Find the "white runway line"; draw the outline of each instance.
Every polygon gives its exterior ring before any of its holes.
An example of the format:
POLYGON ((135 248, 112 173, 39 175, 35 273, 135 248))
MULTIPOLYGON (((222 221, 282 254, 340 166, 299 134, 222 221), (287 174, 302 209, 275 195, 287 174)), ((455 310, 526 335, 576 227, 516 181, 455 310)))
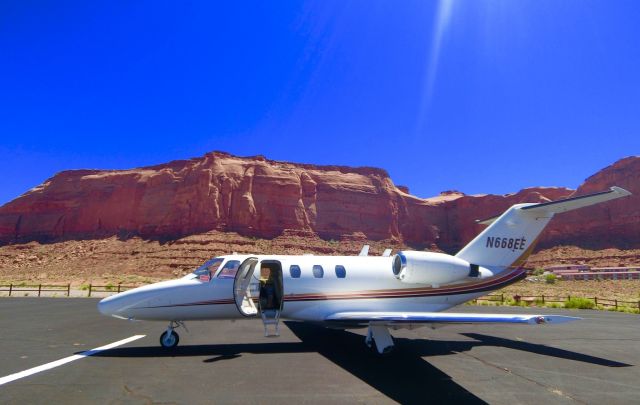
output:
POLYGON ((145 337, 147 335, 134 335, 134 336, 96 348, 71 356, 26 370, 0 378, 0 386, 13 381, 44 371, 66 364, 73 361, 97 354, 97 353, 117 347, 145 337))

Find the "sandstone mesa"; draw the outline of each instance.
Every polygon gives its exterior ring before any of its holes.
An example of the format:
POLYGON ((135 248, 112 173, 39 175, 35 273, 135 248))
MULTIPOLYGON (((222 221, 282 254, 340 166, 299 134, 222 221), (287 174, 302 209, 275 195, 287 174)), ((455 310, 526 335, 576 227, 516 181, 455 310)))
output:
POLYGON ((221 152, 211 152, 202 157, 128 170, 73 170, 61 172, 0 208, 0 243, 4 245, 31 241, 50 242, 74 239, 98 239, 116 235, 124 239, 137 236, 147 239, 169 240, 214 230, 272 239, 286 232, 318 236, 326 240, 335 239, 392 240, 418 248, 436 248, 454 252, 475 236, 481 228, 476 219, 492 216, 519 202, 541 202, 604 190, 615 184, 632 192, 634 196, 560 216, 553 221, 543 235, 542 246, 575 245, 592 248, 636 248, 640 246, 640 157, 625 158, 591 176, 577 189, 539 187, 527 188, 513 194, 471 196, 455 191, 444 192, 440 196, 424 199, 411 195, 407 187, 394 185, 388 174, 382 169, 364 167, 322 166, 274 161, 261 157, 239 157, 221 152))

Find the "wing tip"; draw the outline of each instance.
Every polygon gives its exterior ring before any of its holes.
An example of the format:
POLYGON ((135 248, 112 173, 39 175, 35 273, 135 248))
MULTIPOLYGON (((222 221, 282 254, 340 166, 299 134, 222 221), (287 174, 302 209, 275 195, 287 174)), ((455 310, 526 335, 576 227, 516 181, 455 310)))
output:
POLYGON ((615 186, 613 186, 609 189, 613 192, 620 195, 621 197, 628 196, 632 195, 633 194, 629 191, 621 187, 615 186))

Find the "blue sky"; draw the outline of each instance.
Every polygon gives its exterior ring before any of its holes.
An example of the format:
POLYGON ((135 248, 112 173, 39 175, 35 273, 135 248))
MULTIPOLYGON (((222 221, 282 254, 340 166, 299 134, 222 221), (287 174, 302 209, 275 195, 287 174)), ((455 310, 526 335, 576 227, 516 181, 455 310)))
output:
POLYGON ((198 156, 216 149, 243 156, 261 154, 273 159, 308 163, 382 167, 388 170, 395 183, 409 186, 411 192, 424 198, 452 188, 469 193, 505 193, 536 185, 577 187, 585 178, 622 157, 640 153, 640 2, 632 0, 574 1, 551 0, 355 1, 279 2, 46 1, 6 0, 0 3, 0 178, 0 204, 12 199, 61 170, 80 168, 127 168, 198 156))

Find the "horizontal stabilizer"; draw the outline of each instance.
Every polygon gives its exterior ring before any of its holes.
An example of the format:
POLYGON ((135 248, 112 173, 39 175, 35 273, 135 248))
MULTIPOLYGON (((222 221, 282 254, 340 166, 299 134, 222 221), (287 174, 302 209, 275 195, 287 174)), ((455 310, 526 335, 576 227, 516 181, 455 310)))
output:
POLYGON ((517 315, 493 314, 456 313, 440 312, 344 312, 333 314, 324 319, 327 321, 340 322, 359 324, 366 324, 372 322, 391 323, 428 323, 451 324, 497 323, 526 324, 556 324, 569 322, 582 319, 577 317, 573 317, 556 315, 535 315, 523 314, 517 315))
MULTIPOLYGON (((607 191, 601 192, 543 203, 533 204, 518 208, 521 210, 531 213, 552 214, 561 213, 596 204, 623 197, 631 195, 629 191, 619 187, 613 186, 607 191)), ((477 221, 477 223, 484 225, 489 225, 501 216, 493 217, 477 221)))
POLYGON ((545 203, 542 203, 521 208, 523 210, 531 212, 557 213, 561 213, 592 205, 631 195, 630 191, 614 186, 607 191, 581 196, 574 197, 545 203))

